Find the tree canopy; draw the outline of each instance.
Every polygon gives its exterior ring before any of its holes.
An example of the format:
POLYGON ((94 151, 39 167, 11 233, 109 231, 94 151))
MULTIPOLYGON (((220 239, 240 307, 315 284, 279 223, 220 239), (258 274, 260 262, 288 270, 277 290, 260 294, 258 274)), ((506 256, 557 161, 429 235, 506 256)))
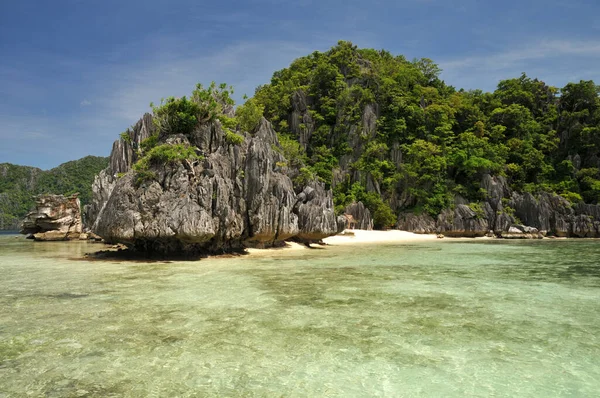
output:
POLYGON ((301 142, 305 167, 329 186, 334 186, 336 204, 340 209, 362 189, 366 194, 375 193, 382 199, 383 205, 371 203, 370 209, 377 214, 411 209, 436 215, 459 195, 468 200, 481 200, 480 181, 484 173, 505 176, 513 189, 535 193, 540 191, 555 192, 570 200, 597 203, 600 199, 600 88, 592 81, 571 82, 560 90, 524 73, 518 77, 501 81, 493 93, 458 90, 439 79, 441 70, 432 60, 425 58, 409 61, 384 50, 360 49, 351 43, 342 41, 326 52, 316 52, 296 60, 288 67, 274 73, 270 83, 257 88, 254 99, 264 110, 265 117, 272 121, 280 137, 301 142))

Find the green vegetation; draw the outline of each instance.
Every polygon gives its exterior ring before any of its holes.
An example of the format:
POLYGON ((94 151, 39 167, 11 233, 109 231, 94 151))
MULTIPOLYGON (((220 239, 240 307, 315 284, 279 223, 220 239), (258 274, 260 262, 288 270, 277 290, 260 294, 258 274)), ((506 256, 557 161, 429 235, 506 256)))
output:
POLYGON ((180 98, 170 97, 161 100, 161 104, 158 106, 151 105, 154 115, 153 122, 160 131, 166 135, 175 134, 182 134, 186 135, 190 134, 198 122, 198 119, 201 115, 201 109, 198 104, 188 99, 185 96, 180 98))
POLYGON ((590 81, 568 84, 561 90, 525 75, 500 82, 494 93, 458 90, 439 79, 440 68, 427 58, 411 61, 383 50, 359 49, 351 43, 342 41, 326 53, 316 52, 296 60, 287 68, 275 72, 269 84, 258 87, 253 100, 264 109, 264 116, 273 123, 289 161, 305 168, 303 176, 312 175, 334 188, 334 201, 338 211, 353 200, 362 200, 374 215, 380 227, 388 225, 400 210, 424 211, 434 216, 453 203, 456 194, 465 198, 477 214, 482 214, 476 203, 484 198, 479 184, 484 173, 505 176, 513 190, 536 193, 544 191, 558 193, 572 202, 600 203, 600 87, 590 81), (310 137, 304 146, 289 143, 301 141, 301 137, 310 137), (338 168, 336 180, 331 172, 338 168))
POLYGON ((228 129, 225 129, 225 141, 229 144, 234 145, 238 145, 242 144, 244 140, 243 136, 232 131, 228 129))
POLYGON ((258 103, 254 98, 247 100, 244 104, 239 106, 236 110, 236 117, 239 122, 242 131, 253 132, 257 128, 264 111, 264 107, 258 103))
POLYGON ((91 188, 95 175, 108 166, 108 158, 88 156, 81 159, 65 163, 53 169, 46 171, 31 167, 14 165, 7 163, 0 164, 0 229, 15 229, 27 213, 34 205, 34 196, 38 194, 49 193, 69 195, 78 192, 82 205, 88 204, 91 200, 92 195, 91 188))
POLYGON ((225 83, 221 83, 218 87, 213 81, 206 90, 201 84, 197 84, 196 88, 192 94, 192 101, 197 104, 200 110, 198 117, 198 122, 202 123, 206 122, 213 121, 220 115, 222 115, 225 107, 234 105, 234 100, 230 97, 233 93, 233 89, 230 85, 229 88, 225 83))
POLYGON ((197 84, 196 89, 193 91, 190 100, 185 96, 180 98, 170 97, 161 100, 160 105, 150 104, 153 112, 153 122, 162 135, 166 136, 174 134, 180 134, 189 135, 198 124, 215 121, 218 117, 222 115, 225 107, 229 106, 233 106, 234 102, 230 97, 233 92, 232 88, 224 84, 217 86, 213 81, 206 89, 201 84, 197 84))
POLYGON ((146 153, 156 146, 158 142, 158 134, 154 134, 140 142, 140 153, 146 153))
POLYGON ((280 135, 279 140, 281 147, 275 149, 281 152, 288 162, 287 166, 297 169, 301 169, 308 160, 305 152, 299 142, 288 136, 280 135))
MULTIPOLYGON (((505 176, 512 190, 532 193, 553 192, 573 203, 600 203, 600 87, 591 81, 572 82, 560 89, 525 75, 501 81, 494 93, 458 90, 439 79, 440 69, 432 60, 425 58, 411 61, 383 50, 359 49, 351 43, 342 41, 327 52, 316 52, 296 60, 288 67, 274 73, 270 83, 257 88, 254 96, 234 110, 233 90, 225 84, 198 85, 189 97, 163 99, 158 106, 151 105, 157 133, 140 143, 133 166, 138 184, 156 177, 161 164, 198 160, 195 148, 182 144, 166 144, 167 139, 179 133, 191 139, 200 124, 213 123, 222 125, 226 145, 241 145, 245 134, 254 134, 263 116, 273 123, 281 144, 273 147, 286 157, 274 165, 289 173, 297 188, 316 179, 333 189, 336 212, 354 201, 362 201, 372 212, 376 228, 387 228, 394 224, 399 211, 425 212, 435 217, 442 209, 452 207, 458 194, 480 218, 485 215, 479 202, 486 197, 480 183, 483 175, 505 176)), ((28 210, 31 194, 42 191, 67 193, 79 191, 83 202, 88 201, 92 176, 107 164, 104 158, 102 167, 90 168, 89 178, 79 165, 76 170, 43 172, 5 164, 0 185, 0 209, 4 220, 20 217, 28 210)), ((130 136, 124 133, 121 137, 130 143, 130 136)), ((514 211, 504 203, 507 212, 514 211)))
POLYGON ((129 131, 125 131, 120 134, 121 139, 126 142, 130 144, 132 143, 132 140, 129 131))
POLYGON ((195 152, 194 148, 184 144, 161 144, 153 147, 141 156, 133 166, 133 168, 136 173, 136 183, 139 185, 145 181, 156 178, 156 173, 150 170, 151 166, 157 166, 167 164, 172 164, 186 160, 195 160, 200 158, 195 152))
POLYGON ((171 144, 163 142, 170 136, 180 134, 190 138, 193 131, 202 123, 220 122, 225 134, 225 143, 232 145, 239 145, 243 143, 245 137, 240 132, 240 127, 249 131, 255 128, 262 115, 263 108, 259 106, 252 100, 238 108, 239 116, 227 116, 233 113, 234 100, 230 96, 234 93, 232 88, 223 83, 218 86, 213 81, 208 87, 198 84, 189 99, 185 96, 180 98, 170 97, 163 99, 159 105, 150 104, 153 112, 153 122, 157 129, 156 133, 141 142, 136 154, 138 160, 132 165, 135 172, 135 181, 138 186, 144 182, 156 178, 156 171, 151 169, 166 163, 175 163, 187 160, 193 161, 200 158, 193 147, 186 144, 171 144))

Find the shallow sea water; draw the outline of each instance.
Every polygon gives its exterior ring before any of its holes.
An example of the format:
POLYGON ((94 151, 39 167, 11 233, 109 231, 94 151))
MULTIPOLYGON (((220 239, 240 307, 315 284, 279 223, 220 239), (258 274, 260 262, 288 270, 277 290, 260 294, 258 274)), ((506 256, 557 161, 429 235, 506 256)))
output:
POLYGON ((37 243, 10 236, 0 236, 0 397, 466 397, 595 397, 600 392, 600 240, 496 241, 445 240, 391 244, 330 247, 298 251, 273 251, 251 256, 206 259, 194 262, 146 263, 77 260, 85 253, 101 247, 87 242, 37 243))

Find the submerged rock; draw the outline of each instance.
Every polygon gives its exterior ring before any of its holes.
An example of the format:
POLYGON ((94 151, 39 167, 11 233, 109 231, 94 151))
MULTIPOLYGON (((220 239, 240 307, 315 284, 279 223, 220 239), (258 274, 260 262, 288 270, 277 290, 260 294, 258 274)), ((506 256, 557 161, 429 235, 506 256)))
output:
MULTIPOLYGON (((167 144, 182 144, 194 147, 202 156, 201 160, 168 162, 151 167, 155 177, 138 184, 134 170, 125 170, 125 174, 115 179, 113 189, 104 189, 110 185, 95 184, 93 209, 99 209, 92 230, 108 243, 123 243, 138 251, 158 253, 220 253, 240 250, 246 247, 267 247, 292 238, 305 243, 316 242, 338 232, 331 191, 325 190, 322 184, 315 182, 295 187, 283 166, 287 161, 280 152, 277 136, 270 123, 263 118, 252 135, 247 133, 241 144, 229 144, 225 139, 225 133, 219 121, 199 126, 191 135, 173 135, 164 139, 167 144)), ((113 149, 111 165, 114 157, 123 155, 113 149)))
POLYGON ((22 224, 21 233, 30 235, 33 239, 41 241, 53 241, 79 239, 82 229, 82 223, 80 202, 77 194, 66 197, 62 195, 43 194, 36 197, 36 202, 35 209, 28 213, 22 224))

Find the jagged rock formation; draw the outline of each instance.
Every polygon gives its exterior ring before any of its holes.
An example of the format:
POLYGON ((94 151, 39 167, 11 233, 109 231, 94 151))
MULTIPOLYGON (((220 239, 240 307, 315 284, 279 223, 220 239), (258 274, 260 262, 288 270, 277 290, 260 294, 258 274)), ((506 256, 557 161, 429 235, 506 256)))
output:
POLYGON ((124 243, 135 250, 163 253, 198 252, 216 253, 237 250, 250 246, 266 247, 291 238, 307 243, 317 241, 338 232, 337 220, 334 214, 331 192, 324 189, 323 185, 315 182, 296 188, 286 172, 286 160, 279 151, 279 143, 270 123, 263 118, 252 134, 247 134, 241 145, 227 144, 224 131, 219 121, 198 125, 188 137, 180 134, 163 137, 165 143, 191 145, 204 158, 194 161, 178 161, 153 167, 156 178, 137 184, 135 172, 129 169, 135 160, 135 145, 152 133, 151 116, 146 115, 129 133, 130 140, 119 140, 114 144, 109 167, 98 176, 94 185, 94 204, 87 209, 88 217, 94 220, 93 231, 110 243, 124 243))
POLYGON ((503 176, 494 177, 486 174, 482 177, 481 186, 486 192, 486 200, 478 203, 466 204, 459 196, 453 209, 445 209, 436 220, 425 214, 404 213, 399 216, 397 227, 399 229, 422 233, 441 233, 447 236, 464 236, 468 237, 485 236, 491 231, 498 237, 509 238, 536 238, 540 236, 575 237, 600 237, 600 205, 578 204, 573 206, 563 197, 544 192, 536 196, 529 193, 512 192, 503 176))
POLYGON ((438 216, 437 223, 437 232, 447 236, 464 236, 469 237, 484 236, 489 230, 487 220, 478 216, 476 212, 472 210, 469 206, 462 204, 457 204, 454 209, 446 209, 438 216))
POLYGON ((517 224, 509 227, 508 231, 504 231, 499 235, 503 238, 508 239, 540 239, 545 236, 539 232, 537 228, 535 228, 517 224))
POLYGON ((30 234, 35 240, 44 241, 53 241, 79 239, 82 229, 82 223, 80 202, 77 194, 66 197, 62 195, 54 195, 47 194, 37 196, 35 209, 28 214, 23 222, 21 232, 23 234, 30 234))
MULTIPOLYGON (((163 144, 173 132, 186 134, 179 142, 195 146, 207 156, 197 166, 182 162, 194 191, 199 172, 202 178, 232 180, 223 192, 244 200, 243 204, 229 203, 228 219, 233 223, 234 241, 264 241, 292 235, 311 240, 313 235, 301 229, 312 222, 319 201, 303 186, 296 186, 281 176, 297 181, 318 178, 335 192, 334 202, 339 210, 359 200, 370 210, 375 228, 385 229, 393 226, 424 233, 433 232, 453 236, 508 235, 512 226, 514 234, 519 226, 536 228, 541 235, 592 237, 600 235, 596 214, 600 200, 600 141, 595 133, 600 119, 600 88, 589 80, 570 84, 559 90, 526 76, 501 81, 493 93, 458 91, 439 79, 439 68, 429 59, 410 61, 383 50, 362 49, 343 41, 328 51, 296 59, 290 67, 275 73, 271 82, 260 86, 251 100, 255 111, 272 121, 292 166, 285 166, 248 136, 243 144, 224 144, 223 129, 203 112, 200 118, 184 120, 177 112, 189 109, 190 104, 172 102, 155 114, 161 129, 159 139, 163 144), (185 125, 198 121, 199 125, 176 130, 167 125, 179 119, 185 125), (230 167, 247 174, 240 181, 230 167), (262 171, 254 176, 247 172, 256 166, 262 171), (256 217, 257 202, 266 213, 256 217), (268 168, 259 162, 267 157, 272 160, 268 168), (161 112, 169 118, 163 127, 161 112), (294 195, 285 196, 292 188, 294 195), (308 221, 302 212, 310 214, 308 221)), ((109 192, 119 187, 118 173, 125 173, 137 156, 133 145, 143 133, 142 122, 113 151, 116 157, 104 176, 96 181, 97 202, 88 211, 98 228, 103 206, 111 203, 109 192)), ((216 90, 210 109, 222 109, 221 121, 228 130, 242 128, 232 120, 233 111, 223 96, 216 90)), ((156 171, 160 188, 156 193, 159 203, 164 192, 174 192, 169 185, 174 169, 156 171)), ((221 227, 213 223, 214 237, 205 237, 220 247, 219 239, 232 241, 228 236, 219 238, 221 227)), ((191 199, 214 219, 215 210, 192 195, 191 199)), ((196 90, 192 102, 199 106, 206 96, 196 90)), ((276 133, 264 131, 274 143, 276 133)), ((143 198, 137 187, 129 193, 143 198)))
POLYGON ((408 212, 399 214, 398 222, 396 226, 399 230, 409 231, 420 234, 429 234, 436 233, 437 229, 435 220, 427 214, 416 214, 408 212))
POLYGON ((254 97, 264 108, 264 114, 282 135, 297 140, 304 152, 305 165, 333 188, 336 207, 344 208, 353 201, 362 201, 372 213, 375 227, 384 229, 395 223, 399 228, 424 233, 438 232, 449 235, 476 236, 508 233, 511 226, 524 225, 558 236, 593 237, 599 234, 595 213, 600 203, 600 140, 597 133, 600 117, 600 87, 591 81, 582 81, 557 89, 536 78, 525 75, 500 82, 493 93, 456 90, 439 78, 439 68, 427 58, 408 62, 403 56, 395 56, 383 50, 361 49, 349 42, 342 41, 328 51, 314 53, 295 60, 290 67, 276 72, 270 83, 259 86, 254 97))
POLYGON ((92 185, 92 202, 88 205, 84 206, 84 214, 87 228, 93 230, 97 218, 103 207, 107 202, 120 174, 126 173, 137 159, 136 151, 140 146, 141 142, 151 136, 155 131, 155 127, 152 122, 152 116, 147 113, 131 128, 126 131, 127 138, 122 138, 114 142, 109 160, 109 165, 96 176, 92 185))
POLYGON ((344 214, 351 215, 354 222, 354 229, 373 230, 373 220, 370 211, 366 208, 362 202, 353 203, 346 207, 344 214))

